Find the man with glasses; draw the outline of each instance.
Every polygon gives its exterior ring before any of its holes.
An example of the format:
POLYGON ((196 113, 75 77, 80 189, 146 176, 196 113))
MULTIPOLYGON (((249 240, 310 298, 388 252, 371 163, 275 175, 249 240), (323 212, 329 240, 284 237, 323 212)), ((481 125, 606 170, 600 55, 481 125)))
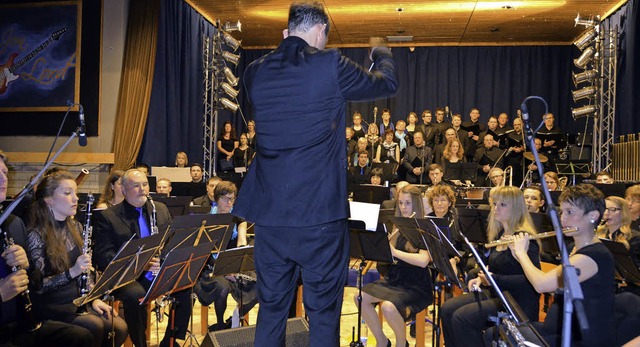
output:
POLYGON ((422 113, 422 117, 423 123, 419 125, 421 131, 424 135, 424 140, 425 146, 433 150, 435 146, 437 131, 432 122, 432 114, 431 110, 424 110, 422 113))

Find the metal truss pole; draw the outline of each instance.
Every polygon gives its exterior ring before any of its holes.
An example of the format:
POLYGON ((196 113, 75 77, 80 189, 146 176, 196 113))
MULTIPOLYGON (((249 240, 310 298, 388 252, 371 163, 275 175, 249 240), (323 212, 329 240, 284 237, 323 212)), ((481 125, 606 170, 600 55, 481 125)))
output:
POLYGON ((593 171, 597 172, 611 169, 612 163, 611 153, 614 141, 615 119, 616 87, 617 56, 618 44, 618 28, 616 27, 605 29, 602 23, 597 51, 600 59, 599 68, 601 77, 600 81, 599 96, 599 108, 597 116, 594 119, 594 132, 593 171))

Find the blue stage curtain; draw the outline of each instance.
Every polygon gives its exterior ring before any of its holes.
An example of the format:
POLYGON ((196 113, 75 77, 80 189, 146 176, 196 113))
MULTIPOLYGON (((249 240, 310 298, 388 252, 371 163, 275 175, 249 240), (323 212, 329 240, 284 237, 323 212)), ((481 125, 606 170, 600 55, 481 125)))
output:
POLYGON ((203 101, 204 86, 203 81, 202 47, 203 33, 210 36, 216 29, 184 1, 161 1, 157 54, 152 92, 144 139, 137 162, 158 166, 164 165, 173 166, 175 162, 175 154, 179 151, 185 151, 191 163, 202 163, 203 153, 202 147, 203 139, 202 119, 204 110, 203 101))

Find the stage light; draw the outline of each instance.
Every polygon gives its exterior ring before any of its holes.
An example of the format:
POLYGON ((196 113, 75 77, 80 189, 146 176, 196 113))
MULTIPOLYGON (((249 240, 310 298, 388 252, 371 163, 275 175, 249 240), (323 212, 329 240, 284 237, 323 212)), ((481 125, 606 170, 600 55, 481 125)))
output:
POLYGON ((224 107, 225 108, 233 112, 235 112, 238 110, 239 106, 239 105, 233 102, 227 98, 223 97, 219 99, 220 102, 224 107))
POLYGON ((222 36, 223 40, 228 46, 232 48, 234 52, 241 46, 241 41, 240 41, 236 39, 228 33, 226 32, 222 32, 222 36))
POLYGON ((593 43, 594 39, 595 38, 596 38, 598 34, 595 28, 592 27, 581 34, 573 43, 576 47, 582 51, 588 46, 593 43))
POLYGON ((575 87, 584 82, 588 82, 593 83, 598 74, 596 70, 587 70, 580 73, 572 73, 572 79, 575 87))
POLYGON ((229 67, 225 66, 223 70, 224 74, 225 77, 228 83, 232 86, 237 86, 239 80, 233 73, 229 67))
POLYGON ((573 109, 571 110, 572 116, 575 120, 585 117, 594 116, 597 109, 595 105, 587 105, 582 107, 573 109))
POLYGON ((235 54, 227 51, 223 51, 222 54, 222 56, 224 60, 237 66, 238 62, 239 62, 240 56, 239 54, 235 54))
POLYGON ((237 96, 239 92, 239 91, 234 89, 230 84, 226 82, 222 82, 221 84, 221 88, 233 99, 235 99, 237 96))
POLYGON ((227 21, 224 25, 223 29, 228 32, 237 31, 241 32, 242 31, 241 28, 242 25, 239 19, 237 22, 232 24, 230 21, 227 21))
POLYGON ((574 65, 579 68, 581 69, 585 69, 587 64, 593 59, 593 56, 596 50, 592 47, 587 47, 577 59, 574 59, 574 65))
POLYGON ((580 17, 579 13, 575 19, 575 23, 574 26, 581 25, 589 27, 591 26, 592 27, 598 24, 598 17, 594 18, 585 19, 580 17))
POLYGON ((580 89, 581 90, 572 91, 572 94, 574 102, 576 102, 580 100, 585 98, 589 98, 595 96, 597 90, 594 86, 591 86, 580 89))

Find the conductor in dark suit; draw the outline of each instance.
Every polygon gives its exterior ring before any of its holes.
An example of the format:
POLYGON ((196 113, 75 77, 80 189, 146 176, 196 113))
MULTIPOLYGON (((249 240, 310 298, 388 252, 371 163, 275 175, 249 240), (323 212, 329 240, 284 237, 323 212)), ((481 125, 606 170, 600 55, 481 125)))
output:
MULTIPOLYGON (((104 270, 113 259, 121 246, 133 236, 139 238, 149 236, 151 231, 150 218, 153 208, 147 197, 149 193, 148 177, 138 170, 133 169, 125 172, 121 179, 124 199, 120 204, 111 207, 96 215, 94 232, 95 238, 94 261, 98 268, 104 270)), ((147 317, 146 307, 139 305, 139 300, 144 297, 151 284, 153 278, 149 273, 160 269, 160 261, 158 257, 153 257, 145 272, 135 281, 119 289, 114 292, 115 297, 123 302, 125 309, 125 320, 128 326, 130 337, 135 346, 146 346, 146 338, 145 334, 147 317)), ((189 291, 185 290, 172 294, 176 301, 176 324, 175 337, 185 339, 191 305, 190 307, 189 291)), ((155 201, 156 213, 156 222, 159 232, 165 232, 172 220, 166 205, 155 201)), ((169 346, 169 328, 159 346, 169 346)))
POLYGON ((233 213, 255 224, 255 267, 260 279, 257 283, 260 308, 257 319, 255 346, 284 346, 286 321, 298 277, 301 273, 304 289, 304 305, 309 318, 311 346, 338 346, 343 289, 347 275, 349 242, 348 226, 346 138, 344 134, 347 100, 368 100, 392 95, 398 87, 395 65, 390 50, 379 45, 372 48, 370 56, 374 64, 371 73, 342 55, 336 50, 325 50, 329 29, 329 19, 320 3, 293 3, 289 9, 288 30, 283 31, 284 39, 276 49, 248 66, 244 76, 245 89, 252 104, 259 141, 256 147, 256 156, 244 181, 233 213), (287 124, 287 136, 282 136, 282 124, 287 124))

